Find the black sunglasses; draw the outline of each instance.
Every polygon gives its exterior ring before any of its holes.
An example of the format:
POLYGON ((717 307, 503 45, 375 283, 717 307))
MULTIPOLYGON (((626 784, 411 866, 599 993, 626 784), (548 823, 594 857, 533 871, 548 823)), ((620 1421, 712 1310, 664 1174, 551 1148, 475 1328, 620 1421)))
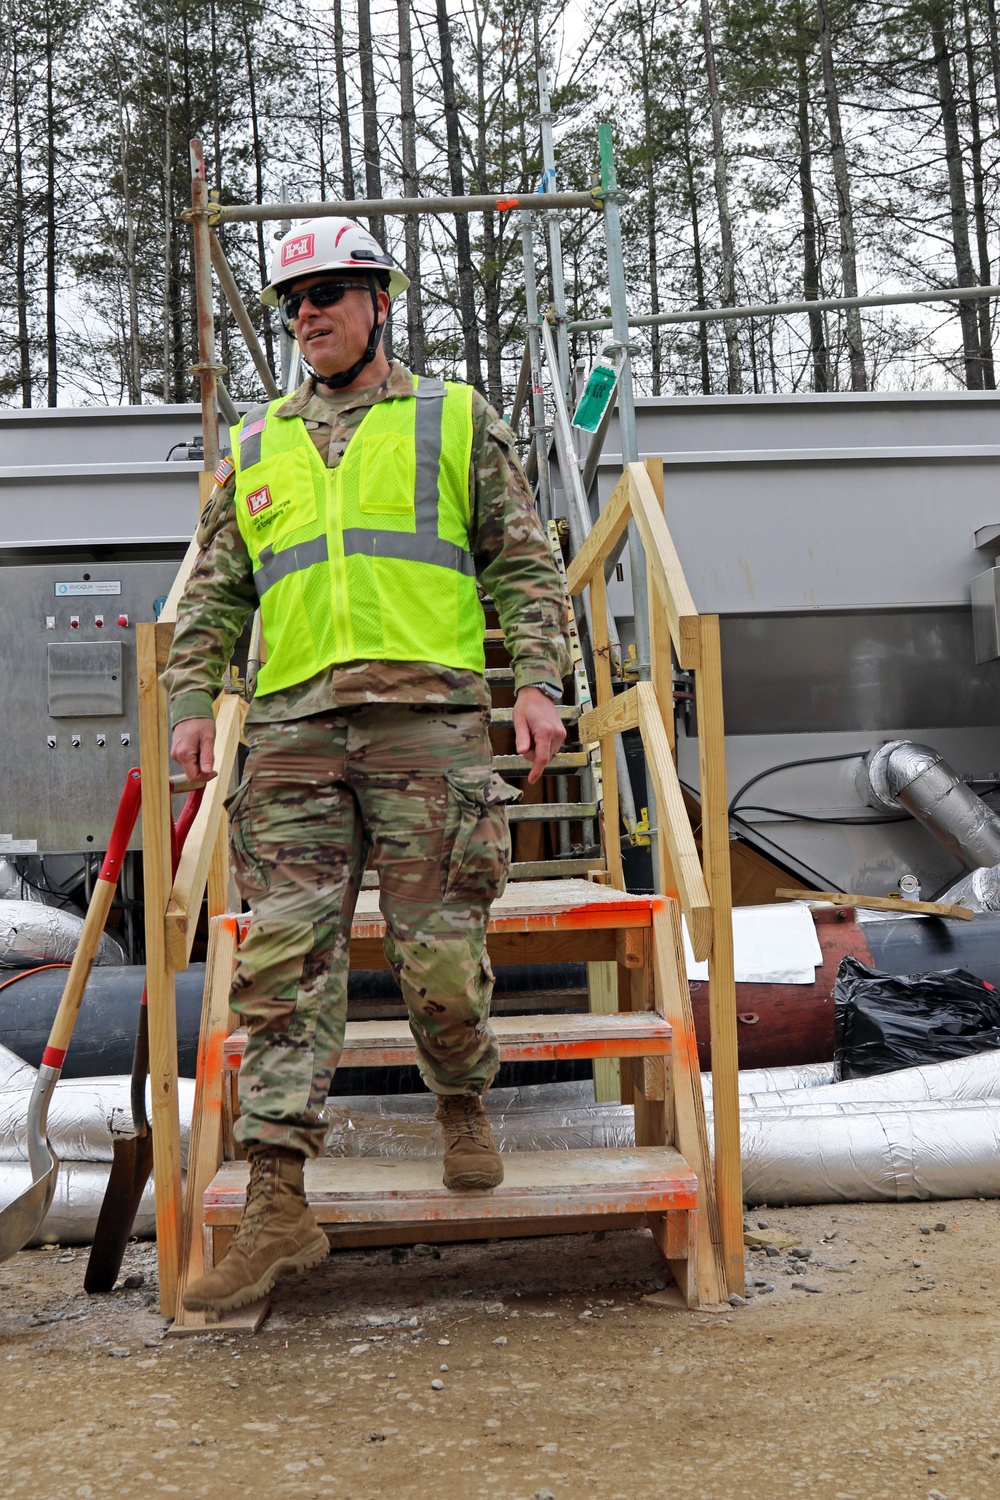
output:
POLYGON ((316 309, 320 309, 334 305, 341 301, 348 290, 353 288, 357 289, 368 290, 368 282, 337 280, 332 280, 320 282, 308 288, 290 292, 280 299, 280 310, 289 324, 297 319, 304 301, 308 299, 316 309))

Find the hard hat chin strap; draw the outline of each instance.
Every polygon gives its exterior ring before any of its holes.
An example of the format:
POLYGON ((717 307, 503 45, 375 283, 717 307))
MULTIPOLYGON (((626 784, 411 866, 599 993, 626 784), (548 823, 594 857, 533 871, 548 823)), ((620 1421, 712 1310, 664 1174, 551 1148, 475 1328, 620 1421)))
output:
POLYGON ((377 282, 372 278, 369 285, 373 309, 373 322, 364 353, 349 369, 327 376, 312 370, 312 375, 315 382, 320 383, 332 389, 341 389, 351 384, 366 366, 374 360, 382 338, 385 324, 378 321, 377 282))

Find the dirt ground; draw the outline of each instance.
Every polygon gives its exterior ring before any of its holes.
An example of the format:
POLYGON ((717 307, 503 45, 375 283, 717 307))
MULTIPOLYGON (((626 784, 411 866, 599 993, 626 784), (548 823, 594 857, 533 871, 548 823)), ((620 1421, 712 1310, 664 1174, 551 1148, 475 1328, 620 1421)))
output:
POLYGON ((92 1300, 81 1290, 86 1250, 31 1250, 0 1266, 0 1479, 5 1499, 152 1495, 273 1497, 277 1500, 487 1497, 491 1500, 624 1500, 682 1492, 699 1500, 763 1500, 802 1495, 817 1500, 955 1500, 1000 1495, 1000 1324, 996 1250, 1000 1203, 980 1201, 753 1211, 747 1226, 812 1252, 808 1260, 748 1250, 747 1269, 756 1292, 747 1305, 707 1315, 643 1300, 666 1283, 651 1237, 639 1232, 405 1251, 341 1252, 304 1280, 280 1287, 268 1322, 256 1336, 169 1337, 156 1309, 155 1248, 131 1245, 122 1275, 143 1284, 92 1300))

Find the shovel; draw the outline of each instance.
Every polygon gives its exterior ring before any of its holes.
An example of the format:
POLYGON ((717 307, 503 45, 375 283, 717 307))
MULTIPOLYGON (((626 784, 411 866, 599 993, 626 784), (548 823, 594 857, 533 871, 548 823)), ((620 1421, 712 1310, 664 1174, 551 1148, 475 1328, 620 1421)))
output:
POLYGON ((32 1186, 0 1212, 0 1263, 17 1253, 39 1229, 53 1200, 59 1166, 46 1138, 48 1107, 64 1061, 88 979, 112 903, 122 865, 139 812, 141 792, 140 771, 135 768, 128 773, 103 864, 90 901, 81 934, 38 1072, 29 1104, 27 1120, 28 1154, 33 1181, 32 1186))
MULTIPOLYGON (((153 1167, 153 1139, 145 1104, 145 1092, 149 1063, 149 1044, 147 991, 144 985, 141 999, 131 1078, 132 1135, 114 1137, 112 1167, 97 1223, 84 1280, 84 1289, 91 1294, 110 1293, 117 1280, 142 1196, 153 1167)), ((172 869, 175 874, 188 832, 200 805, 204 787, 190 792, 176 825, 171 830, 172 869)))

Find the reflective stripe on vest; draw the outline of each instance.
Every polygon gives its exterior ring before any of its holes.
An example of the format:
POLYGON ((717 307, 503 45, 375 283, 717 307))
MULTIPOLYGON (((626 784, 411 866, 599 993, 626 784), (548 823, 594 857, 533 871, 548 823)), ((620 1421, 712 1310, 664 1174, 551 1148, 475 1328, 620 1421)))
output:
POLYGON ((413 397, 393 398, 370 407, 349 440, 338 467, 328 470, 301 418, 277 416, 285 397, 251 410, 231 433, 237 485, 237 518, 250 556, 270 656, 258 680, 258 692, 276 691, 335 662, 356 659, 420 660, 482 672, 482 618, 469 539, 471 504, 468 488, 472 438, 471 391, 426 378, 415 382, 413 397), (418 565, 440 570, 438 583, 418 565))

